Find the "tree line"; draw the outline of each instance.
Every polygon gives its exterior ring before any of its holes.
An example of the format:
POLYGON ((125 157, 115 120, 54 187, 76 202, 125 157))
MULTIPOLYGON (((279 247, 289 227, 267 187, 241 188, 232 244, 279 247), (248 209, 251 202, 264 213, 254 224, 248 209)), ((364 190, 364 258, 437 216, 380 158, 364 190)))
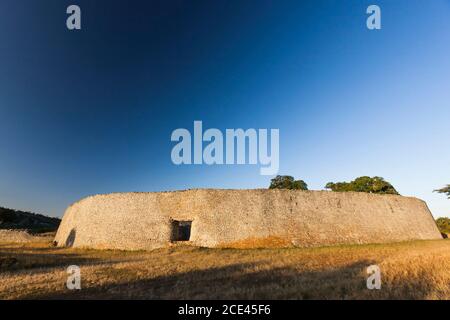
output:
MULTIPOLYGON (((380 194, 390 194, 399 195, 399 194, 392 184, 385 180, 384 178, 376 176, 375 177, 363 176, 355 179, 349 182, 330 182, 325 185, 325 189, 337 192, 362 192, 380 194)), ((279 175, 272 179, 270 184, 269 189, 278 189, 301 190, 308 190, 308 186, 306 182, 302 180, 295 180, 294 177, 286 175, 279 175)), ((446 235, 450 235, 450 218, 442 217, 435 220, 441 233, 446 237, 446 235)), ((433 191, 435 192, 445 194, 450 200, 450 184, 448 184, 444 187, 433 191)))
MULTIPOLYGON (((355 180, 348 182, 330 182, 325 185, 325 189, 337 192, 361 192, 381 194, 392 194, 399 195, 395 188, 388 182, 381 177, 376 177, 363 176, 355 179, 355 180)), ((301 190, 308 190, 308 186, 306 182, 302 180, 296 180, 291 176, 283 176, 279 175, 272 179, 270 184, 269 189, 278 189, 301 190)))

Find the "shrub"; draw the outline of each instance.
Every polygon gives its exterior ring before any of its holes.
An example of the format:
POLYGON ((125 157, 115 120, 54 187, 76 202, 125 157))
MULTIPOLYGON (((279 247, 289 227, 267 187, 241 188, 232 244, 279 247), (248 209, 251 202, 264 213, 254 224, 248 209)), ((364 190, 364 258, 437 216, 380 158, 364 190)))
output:
POLYGON ((445 234, 450 235, 450 218, 446 218, 443 217, 436 219, 436 223, 441 233, 445 234))

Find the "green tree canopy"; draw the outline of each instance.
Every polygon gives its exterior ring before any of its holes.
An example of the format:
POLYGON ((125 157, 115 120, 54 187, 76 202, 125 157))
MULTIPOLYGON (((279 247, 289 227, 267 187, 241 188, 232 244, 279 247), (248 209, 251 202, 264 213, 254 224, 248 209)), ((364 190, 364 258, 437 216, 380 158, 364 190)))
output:
POLYGON ((291 176, 283 176, 279 175, 272 179, 271 178, 271 183, 269 187, 269 189, 282 189, 301 190, 308 190, 307 184, 302 180, 296 180, 291 176))
POLYGON ((447 195, 450 200, 450 184, 448 185, 447 186, 440 189, 434 190, 434 192, 443 193, 447 195))
POLYGON ((381 194, 399 194, 396 190, 390 183, 386 181, 381 177, 374 177, 362 176, 364 177, 359 177, 354 180, 350 182, 338 182, 336 183, 330 182, 326 184, 325 188, 333 191, 340 192, 347 192, 351 191, 358 192, 374 193, 381 194))
POLYGON ((446 218, 442 217, 436 220, 436 223, 441 233, 449 235, 450 233, 450 218, 446 218))

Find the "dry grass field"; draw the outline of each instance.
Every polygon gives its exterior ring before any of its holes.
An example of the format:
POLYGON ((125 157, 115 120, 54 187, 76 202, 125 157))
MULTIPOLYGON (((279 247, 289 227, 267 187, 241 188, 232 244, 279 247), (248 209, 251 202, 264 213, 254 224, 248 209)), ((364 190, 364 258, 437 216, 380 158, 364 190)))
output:
POLYGON ((268 249, 209 249, 184 246, 178 246, 147 252, 104 251, 54 248, 48 240, 17 244, 0 243, 0 299, 7 299, 450 299, 450 241, 446 240, 409 242, 378 245, 343 246, 303 249, 298 248, 268 249), (366 267, 376 263, 381 269, 382 286, 380 290, 367 290, 366 285, 366 267), (76 264, 81 268, 81 290, 70 291, 66 288, 67 266, 76 264))

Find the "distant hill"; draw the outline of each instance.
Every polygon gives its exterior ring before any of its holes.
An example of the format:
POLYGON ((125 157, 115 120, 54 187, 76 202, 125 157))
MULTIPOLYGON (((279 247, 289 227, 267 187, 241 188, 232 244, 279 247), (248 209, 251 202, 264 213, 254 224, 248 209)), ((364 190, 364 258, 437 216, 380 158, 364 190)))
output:
POLYGON ((17 229, 26 230, 31 233, 40 233, 56 231, 61 221, 61 219, 44 216, 44 215, 21 211, 0 207, 0 229, 17 229))

